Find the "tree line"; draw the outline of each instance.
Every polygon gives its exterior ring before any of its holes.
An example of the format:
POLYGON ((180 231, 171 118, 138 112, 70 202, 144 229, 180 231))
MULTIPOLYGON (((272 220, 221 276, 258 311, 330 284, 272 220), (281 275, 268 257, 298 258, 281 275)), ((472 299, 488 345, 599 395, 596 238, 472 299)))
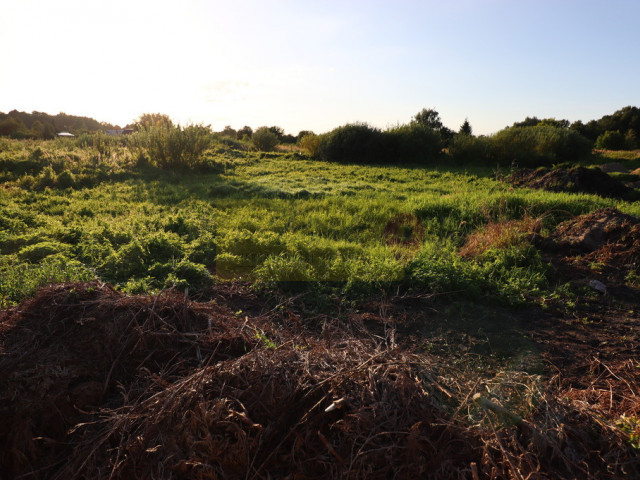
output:
POLYGON ((51 139, 55 137, 56 133, 63 131, 67 131, 76 135, 84 133, 100 131, 120 128, 106 122, 100 122, 90 117, 70 115, 65 113, 59 113, 56 115, 51 115, 43 112, 33 111, 30 113, 13 110, 7 113, 0 112, 0 136, 3 136, 20 139, 51 139))
MULTIPOLYGON (((408 123, 381 129, 362 123, 347 124, 319 135, 309 131, 302 131, 295 135, 288 134, 279 126, 263 127, 254 130, 247 125, 236 131, 229 125, 219 132, 213 132, 209 126, 199 125, 176 126, 168 115, 157 113, 145 113, 128 126, 136 133, 126 144, 161 160, 164 167, 186 166, 190 168, 199 163, 200 153, 215 140, 234 148, 268 151, 275 149, 277 145, 290 144, 307 151, 310 156, 326 161, 366 163, 425 163, 446 156, 462 163, 513 164, 524 166, 540 166, 580 160, 590 155, 593 148, 619 150, 639 148, 640 108, 628 106, 598 120, 571 122, 563 119, 528 117, 489 136, 475 136, 468 119, 455 131, 444 125, 438 111, 426 107, 412 117, 408 123), (163 151, 152 151, 156 147, 163 151)), ((0 112, 0 135, 16 138, 53 138, 56 131, 65 130, 78 134, 119 128, 87 117, 74 116, 61 113, 54 116, 39 112, 26 113, 14 110, 6 114, 0 112)))

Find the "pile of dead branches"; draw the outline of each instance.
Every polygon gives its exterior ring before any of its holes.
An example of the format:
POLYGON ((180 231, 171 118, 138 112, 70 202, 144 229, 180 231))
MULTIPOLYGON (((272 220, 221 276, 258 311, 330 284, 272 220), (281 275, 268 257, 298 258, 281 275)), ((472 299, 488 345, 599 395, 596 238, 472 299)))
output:
POLYGON ((0 314, 0 429, 1 473, 4 478, 205 478, 448 478, 613 478, 640 473, 637 457, 622 429, 603 428, 590 414, 555 396, 560 383, 544 386, 537 377, 512 374, 484 378, 469 367, 460 368, 448 360, 357 337, 335 328, 316 334, 258 317, 240 316, 219 303, 196 303, 172 291, 156 296, 123 296, 105 285, 92 283, 56 286, 42 290, 33 299, 0 314), (475 392, 519 415, 517 424, 473 399, 475 392))

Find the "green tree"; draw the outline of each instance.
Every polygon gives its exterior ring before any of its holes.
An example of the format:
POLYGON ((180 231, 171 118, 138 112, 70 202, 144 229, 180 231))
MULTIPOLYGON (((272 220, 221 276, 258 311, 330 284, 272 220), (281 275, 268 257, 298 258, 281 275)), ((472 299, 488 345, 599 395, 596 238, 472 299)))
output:
POLYGON ((9 136, 15 138, 20 138, 24 137, 27 133, 26 127, 20 120, 10 116, 3 120, 0 124, 0 135, 5 136, 9 136))
POLYGON ((230 126, 228 125, 219 133, 223 136, 225 136, 233 139, 237 139, 238 137, 238 132, 230 126))
POLYGON ((518 122, 516 122, 511 126, 516 127, 532 127, 537 126, 540 122, 540 118, 539 120, 536 116, 532 117, 527 116, 524 121, 518 122))
POLYGON ((237 130, 237 138, 241 140, 245 138, 249 138, 253 135, 253 131, 251 127, 247 126, 242 127, 238 132, 237 130))
POLYGON ((274 149, 279 142, 278 136, 274 133, 270 127, 259 127, 253 134, 251 138, 252 142, 257 149, 261 151, 270 151, 274 149))
POLYGON ((621 150, 625 148, 625 141, 624 137, 620 132, 616 130, 614 131, 608 130, 598 137, 595 144, 596 148, 612 150, 621 150))
POLYGON ((275 134, 278 139, 279 142, 281 142, 285 133, 283 128, 276 126, 270 126, 272 127, 268 127, 271 132, 275 134))
POLYGON ((625 148, 629 150, 633 150, 638 148, 638 140, 636 132, 632 129, 628 129, 625 135, 624 143, 625 141, 625 148))
POLYGON ((304 137, 308 135, 315 135, 315 133, 313 131, 303 130, 301 131, 300 131, 296 137, 296 141, 298 142, 304 137))
POLYGON ((558 120, 554 118, 548 118, 542 120, 537 124, 540 126, 550 126, 558 128, 569 128, 570 124, 570 120, 562 119, 558 120))
POLYGON ((45 139, 51 139, 55 138, 55 131, 53 127, 50 123, 46 123, 43 127, 42 136, 45 139))
POLYGON ((439 131, 443 128, 443 125, 439 113, 434 109, 427 109, 425 108, 414 116, 412 122, 430 128, 434 130, 439 131))
POLYGON ((138 131, 144 128, 155 127, 165 127, 169 128, 174 126, 173 122, 168 115, 159 113, 144 113, 139 118, 134 121, 133 126, 134 130, 138 131))
POLYGON ((462 135, 466 135, 471 136, 472 134, 472 128, 467 118, 461 126, 458 133, 462 135))

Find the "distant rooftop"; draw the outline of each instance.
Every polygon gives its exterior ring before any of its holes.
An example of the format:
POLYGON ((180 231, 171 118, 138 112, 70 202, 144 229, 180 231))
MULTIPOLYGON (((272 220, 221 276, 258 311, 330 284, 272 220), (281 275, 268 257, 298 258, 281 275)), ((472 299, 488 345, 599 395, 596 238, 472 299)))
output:
POLYGON ((62 137, 74 137, 76 136, 68 132, 64 131, 58 133, 57 136, 62 137))

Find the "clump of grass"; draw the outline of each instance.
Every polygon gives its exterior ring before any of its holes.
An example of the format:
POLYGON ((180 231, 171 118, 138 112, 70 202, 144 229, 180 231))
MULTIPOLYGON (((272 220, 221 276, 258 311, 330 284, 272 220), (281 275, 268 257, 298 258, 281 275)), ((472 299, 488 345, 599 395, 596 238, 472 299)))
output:
POLYGON ((464 257, 475 257, 480 255, 490 249, 502 249, 508 247, 522 244, 528 240, 532 235, 540 232, 542 225, 542 219, 526 216, 521 219, 516 219, 491 222, 472 233, 468 236, 466 241, 458 253, 464 257))
POLYGON ((167 169, 177 168, 200 169, 206 167, 206 162, 202 154, 211 146, 212 138, 210 129, 202 125, 188 125, 184 127, 169 125, 156 125, 142 129, 129 137, 128 146, 134 151, 138 153, 138 158, 147 154, 152 165, 167 169))

